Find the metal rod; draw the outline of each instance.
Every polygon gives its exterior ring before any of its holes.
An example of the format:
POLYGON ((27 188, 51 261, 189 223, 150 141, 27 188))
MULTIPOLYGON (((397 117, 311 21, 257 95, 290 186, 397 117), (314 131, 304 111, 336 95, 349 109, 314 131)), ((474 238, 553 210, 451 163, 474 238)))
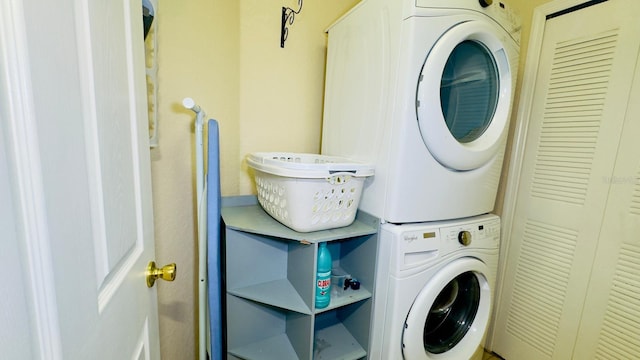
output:
POLYGON ((198 248, 199 260, 198 273, 199 279, 198 283, 199 303, 199 360, 207 360, 207 313, 207 251, 206 210, 205 198, 206 194, 204 182, 204 151, 203 132, 205 112, 190 98, 185 98, 182 103, 185 108, 192 111, 196 114, 195 127, 196 182, 197 215, 198 237, 198 248))

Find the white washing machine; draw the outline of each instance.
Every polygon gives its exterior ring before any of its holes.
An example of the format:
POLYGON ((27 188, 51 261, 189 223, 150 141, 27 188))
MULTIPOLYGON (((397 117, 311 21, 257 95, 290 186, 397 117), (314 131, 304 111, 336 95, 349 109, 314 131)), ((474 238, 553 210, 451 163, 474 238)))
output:
POLYGON ((419 359, 464 360, 469 359, 482 343, 490 317, 497 268, 500 231, 500 217, 489 214, 464 219, 422 224, 381 224, 378 267, 376 277, 371 345, 369 358, 378 360, 397 359, 415 360, 419 359))
POLYGON ((376 165, 375 175, 365 183, 360 208, 388 222, 395 223, 434 221, 479 215, 493 211, 503 161, 519 56, 519 22, 506 3, 489 0, 364 0, 329 28, 322 147, 322 154, 344 156, 376 165))

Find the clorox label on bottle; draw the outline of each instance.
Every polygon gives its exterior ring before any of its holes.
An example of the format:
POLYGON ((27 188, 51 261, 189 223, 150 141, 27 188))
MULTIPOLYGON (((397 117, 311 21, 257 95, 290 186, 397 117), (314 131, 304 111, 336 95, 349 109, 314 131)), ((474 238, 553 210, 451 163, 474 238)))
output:
POLYGON ((320 243, 318 249, 318 261, 316 275, 315 307, 319 310, 328 306, 330 302, 331 274, 331 270, 332 262, 331 255, 325 243, 320 243))
POLYGON ((330 272, 325 272, 327 273, 320 273, 318 274, 317 287, 320 294, 323 295, 327 294, 330 288, 331 283, 330 278, 330 272))

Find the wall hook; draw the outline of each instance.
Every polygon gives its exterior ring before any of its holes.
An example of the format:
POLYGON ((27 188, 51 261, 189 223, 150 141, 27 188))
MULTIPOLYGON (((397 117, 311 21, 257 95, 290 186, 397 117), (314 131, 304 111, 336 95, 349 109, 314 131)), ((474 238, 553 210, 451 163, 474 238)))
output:
POLYGON ((287 7, 282 7, 281 30, 281 38, 280 47, 283 48, 286 40, 288 36, 287 22, 289 25, 293 25, 295 19, 295 15, 299 14, 302 10, 303 0, 298 0, 299 7, 297 11, 291 8, 287 7))

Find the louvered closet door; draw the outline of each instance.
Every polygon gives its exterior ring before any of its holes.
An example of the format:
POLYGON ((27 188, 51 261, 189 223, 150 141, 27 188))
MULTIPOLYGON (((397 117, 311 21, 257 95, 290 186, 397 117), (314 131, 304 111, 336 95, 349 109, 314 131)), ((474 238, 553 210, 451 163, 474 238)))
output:
POLYGON ((610 183, 602 180, 612 176, 639 48, 638 2, 634 0, 612 0, 547 20, 534 91, 533 106, 528 119, 529 123, 512 230, 505 238, 509 241, 504 276, 501 282, 501 295, 497 303, 493 350, 509 360, 572 359, 576 342, 582 335, 579 328, 599 239, 610 183))
POLYGON ((574 359, 640 359, 640 140, 640 67, 636 67, 634 82, 614 170, 612 176, 602 178, 601 181, 611 184, 591 278, 586 299, 574 355, 574 359))

